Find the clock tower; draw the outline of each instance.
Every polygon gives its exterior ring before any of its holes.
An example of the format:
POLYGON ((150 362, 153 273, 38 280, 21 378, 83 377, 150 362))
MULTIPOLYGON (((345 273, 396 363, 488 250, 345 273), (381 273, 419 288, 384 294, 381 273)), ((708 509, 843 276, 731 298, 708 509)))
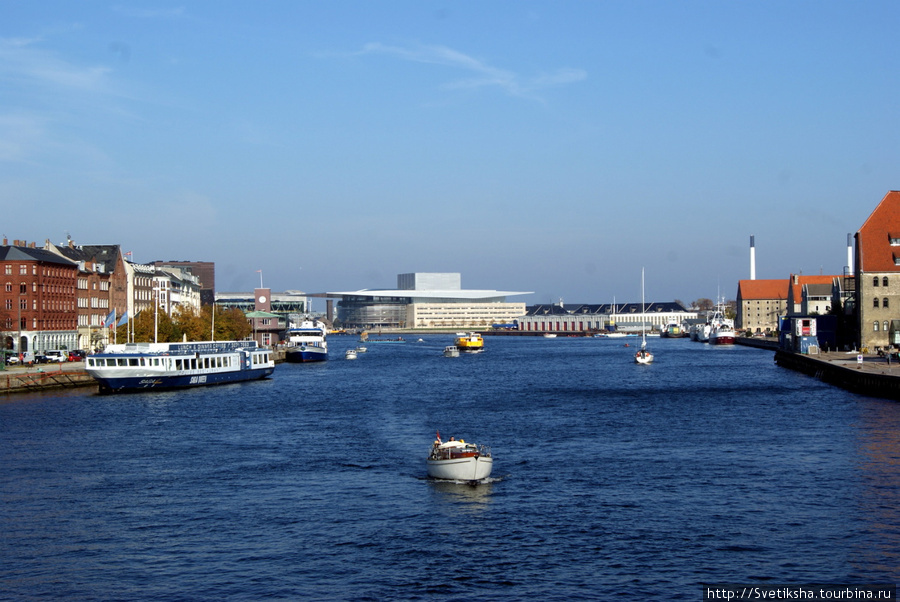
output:
POLYGON ((264 288, 257 288, 254 292, 254 307, 255 311, 262 311, 269 312, 271 309, 271 293, 270 289, 264 288))

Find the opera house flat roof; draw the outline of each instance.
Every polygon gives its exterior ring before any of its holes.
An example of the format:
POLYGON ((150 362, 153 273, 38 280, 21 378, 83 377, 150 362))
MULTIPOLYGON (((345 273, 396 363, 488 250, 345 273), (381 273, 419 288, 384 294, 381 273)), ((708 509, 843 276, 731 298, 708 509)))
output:
POLYGON ((329 292, 315 295, 313 296, 330 297, 355 296, 360 297, 406 297, 422 299, 448 299, 475 300, 518 295, 534 294, 530 292, 503 291, 491 290, 467 290, 463 289, 447 290, 390 289, 362 289, 364 290, 329 292))

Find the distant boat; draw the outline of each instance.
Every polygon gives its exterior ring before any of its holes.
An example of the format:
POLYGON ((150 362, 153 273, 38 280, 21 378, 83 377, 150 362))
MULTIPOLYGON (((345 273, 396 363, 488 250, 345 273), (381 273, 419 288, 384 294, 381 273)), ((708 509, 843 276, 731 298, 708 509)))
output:
POLYGON ((646 331, 644 315, 645 311, 644 290, 644 271, 642 267, 642 276, 641 280, 642 294, 642 341, 640 349, 635 354, 635 363, 646 365, 653 362, 654 358, 653 354, 646 348, 646 331))
POLYGON ((458 334, 455 343, 459 351, 465 353, 478 353, 482 352, 484 348, 484 344, 482 336, 477 333, 465 333, 461 335, 458 334))
POLYGON ((345 358, 349 360, 353 360, 357 359, 357 350, 355 349, 348 349, 345 353, 345 358))
POLYGON ((720 311, 716 311, 714 315, 710 318, 710 327, 708 337, 708 341, 710 345, 733 345, 735 342, 735 333, 733 320, 724 317, 724 312, 720 311))
POLYGON ((553 333, 544 333, 543 336, 545 338, 556 338, 557 336, 557 334, 553 333))
POLYGON ((449 345, 444 348, 443 355, 446 357, 459 357, 460 353, 458 348, 454 345, 449 345))
POLYGON ((659 335, 663 338, 681 338, 686 336, 685 328, 675 320, 670 320, 661 330, 659 335))
POLYGON ((323 322, 311 319, 305 319, 298 325, 289 327, 287 335, 287 344, 285 348, 285 361, 292 363, 299 363, 321 361, 328 360, 326 337, 327 327, 323 322))

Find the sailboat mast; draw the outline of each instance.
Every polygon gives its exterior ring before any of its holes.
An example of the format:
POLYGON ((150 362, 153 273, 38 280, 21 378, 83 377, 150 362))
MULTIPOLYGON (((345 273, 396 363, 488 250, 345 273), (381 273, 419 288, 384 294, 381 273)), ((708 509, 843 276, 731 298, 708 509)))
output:
POLYGON ((644 269, 642 266, 641 290, 642 288, 642 350, 646 345, 646 339, 645 316, 645 304, 644 281, 644 269))

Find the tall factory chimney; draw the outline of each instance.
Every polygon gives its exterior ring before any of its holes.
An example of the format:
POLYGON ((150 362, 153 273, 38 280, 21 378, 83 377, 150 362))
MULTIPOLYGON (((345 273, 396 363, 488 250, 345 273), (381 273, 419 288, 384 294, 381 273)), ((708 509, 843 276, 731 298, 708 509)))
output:
POLYGON ((750 240, 750 279, 755 281, 756 277, 756 269, 755 246, 755 238, 752 234, 750 240))
POLYGON ((848 233, 847 238, 847 256, 848 276, 852 276, 854 274, 853 255, 853 251, 852 234, 848 233))

